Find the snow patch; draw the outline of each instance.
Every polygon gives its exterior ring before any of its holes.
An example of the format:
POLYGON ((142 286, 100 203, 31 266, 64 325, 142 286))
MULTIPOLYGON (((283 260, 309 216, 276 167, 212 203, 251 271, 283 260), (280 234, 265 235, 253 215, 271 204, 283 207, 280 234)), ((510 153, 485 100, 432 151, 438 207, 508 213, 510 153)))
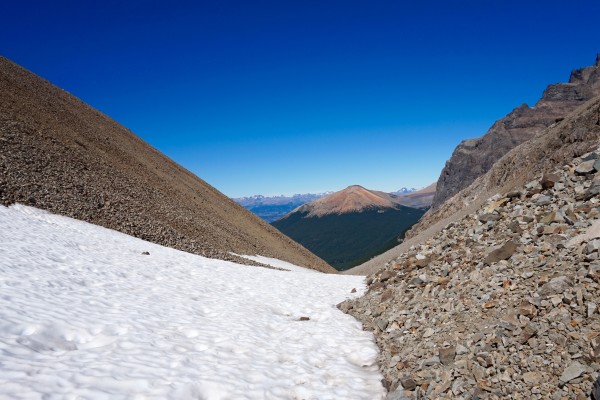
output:
POLYGON ((261 263, 277 268, 283 269, 288 271, 301 272, 316 273, 320 273, 312 269, 297 266, 288 262, 276 259, 258 255, 253 256, 247 255, 239 255, 237 256, 261 263))
POLYGON ((322 274, 281 261, 258 256, 247 257, 288 271, 271 270, 205 258, 150 243, 110 230, 17 204, 9 208, 0 206, 0 397, 13 399, 48 398, 126 399, 139 398, 212 399, 382 399, 385 393, 376 363, 377 350, 371 334, 363 331, 358 321, 334 308, 340 301, 364 293, 364 277, 322 274))

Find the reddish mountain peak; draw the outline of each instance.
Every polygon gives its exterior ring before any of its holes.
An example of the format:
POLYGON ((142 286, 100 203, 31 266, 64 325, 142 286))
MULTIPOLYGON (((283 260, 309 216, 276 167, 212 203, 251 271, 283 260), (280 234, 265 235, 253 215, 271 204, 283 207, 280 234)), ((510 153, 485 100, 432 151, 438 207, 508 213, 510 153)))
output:
POLYGON ((353 212, 360 212, 366 209, 373 208, 394 208, 398 206, 390 195, 382 192, 377 192, 371 191, 359 185, 352 185, 347 188, 302 206, 295 211, 309 212, 309 216, 322 216, 330 214, 341 214, 353 212))

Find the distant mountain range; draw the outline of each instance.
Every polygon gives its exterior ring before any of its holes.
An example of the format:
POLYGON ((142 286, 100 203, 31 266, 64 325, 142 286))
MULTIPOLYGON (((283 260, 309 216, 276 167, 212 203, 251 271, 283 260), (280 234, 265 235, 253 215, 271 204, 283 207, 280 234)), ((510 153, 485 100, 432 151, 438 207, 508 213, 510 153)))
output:
POLYGON ((400 195, 406 194, 417 191, 419 189, 413 188, 408 188, 404 187, 394 192, 391 192, 391 194, 400 195))
MULTIPOLYGON (((343 270, 359 264, 397 245, 402 238, 405 231, 418 221, 425 212, 425 208, 409 207, 403 204, 412 193, 404 195, 398 195, 377 191, 368 190, 358 185, 354 185, 303 205, 271 224, 339 270, 343 270)), ((420 201, 428 196, 432 200, 433 192, 422 195, 420 201)), ((413 203, 418 202, 418 196, 407 201, 413 203)))
POLYGON ((426 187, 419 190, 411 189, 410 191, 402 193, 395 192, 391 194, 397 194, 400 196, 395 200, 400 204, 410 207, 422 209, 427 209, 431 206, 434 196, 436 192, 436 183, 432 183, 432 184, 426 187))
MULTIPOLYGON (((333 191, 326 192, 314 194, 310 193, 306 194, 295 194, 291 196, 286 196, 282 195, 276 196, 271 196, 257 195, 231 199, 269 223, 276 221, 292 211, 298 207, 334 193, 333 191)), ((405 195, 419 191, 414 188, 408 188, 404 187, 390 194, 396 195, 405 195)), ((416 205, 405 204, 412 207, 428 207, 427 200, 416 205)))
POLYGON ((257 195, 248 197, 234 198, 233 200, 261 218, 270 223, 282 217, 296 208, 304 204, 321 198, 334 192, 327 192, 316 194, 295 194, 292 196, 269 196, 257 195))

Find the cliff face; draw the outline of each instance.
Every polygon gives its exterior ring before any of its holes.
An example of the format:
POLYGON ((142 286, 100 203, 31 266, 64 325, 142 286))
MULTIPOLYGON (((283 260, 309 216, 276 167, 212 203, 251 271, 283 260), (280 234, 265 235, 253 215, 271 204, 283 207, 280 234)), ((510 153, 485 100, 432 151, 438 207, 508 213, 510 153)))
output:
POLYGON ((446 201, 435 209, 431 209, 406 233, 404 243, 347 272, 351 274, 371 274, 381 269, 383 264, 409 250, 411 246, 415 246, 427 241, 449 224, 473 212, 490 197, 499 193, 505 193, 534 178, 538 174, 555 168, 569 162, 574 158, 597 148, 600 143, 600 94, 580 107, 560 122, 546 129, 530 140, 512 149, 493 165, 488 172, 478 178, 469 186, 446 201))
POLYGON ((528 141, 519 145, 500 158, 485 174, 475 179, 469 186, 445 201, 435 209, 431 210, 405 235, 409 238, 415 237, 427 230, 440 229, 439 224, 457 215, 467 212, 470 208, 478 206, 490 196, 509 190, 513 187, 524 183, 542 171, 557 167, 580 155, 597 148, 600 140, 600 96, 597 96, 570 114, 562 121, 546 129, 528 141))
POLYGON ((459 144, 443 169, 437 184, 437 189, 432 205, 434 209, 438 207, 445 201, 468 186, 478 177, 489 171, 493 164, 512 149, 522 143, 529 140, 542 131, 563 118, 584 103, 600 93, 600 56, 598 54, 595 65, 573 71, 568 83, 560 83, 551 85, 546 88, 541 99, 532 108, 525 104, 516 108, 503 118, 494 123, 485 135, 481 138, 466 140, 459 144))
POLYGON ((22 203, 99 225, 159 244, 213 258, 246 262, 230 253, 273 257, 322 271, 335 272, 325 262, 285 236, 143 141, 121 125, 64 91, 4 58, 0 57, 0 205, 22 203))

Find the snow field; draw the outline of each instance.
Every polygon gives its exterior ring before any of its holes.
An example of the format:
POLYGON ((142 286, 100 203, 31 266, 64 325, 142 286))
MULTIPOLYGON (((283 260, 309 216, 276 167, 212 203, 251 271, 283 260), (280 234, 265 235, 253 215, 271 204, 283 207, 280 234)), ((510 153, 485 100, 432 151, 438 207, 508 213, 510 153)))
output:
POLYGON ((149 243, 111 230, 17 204, 9 208, 0 206, 0 399, 136 399, 159 398, 186 399, 382 399, 385 393, 376 363, 377 349, 370 333, 364 332, 358 322, 336 309, 334 305, 347 298, 360 295, 365 289, 363 277, 321 274, 262 256, 254 259, 291 271, 278 271, 205 258, 149 243))

